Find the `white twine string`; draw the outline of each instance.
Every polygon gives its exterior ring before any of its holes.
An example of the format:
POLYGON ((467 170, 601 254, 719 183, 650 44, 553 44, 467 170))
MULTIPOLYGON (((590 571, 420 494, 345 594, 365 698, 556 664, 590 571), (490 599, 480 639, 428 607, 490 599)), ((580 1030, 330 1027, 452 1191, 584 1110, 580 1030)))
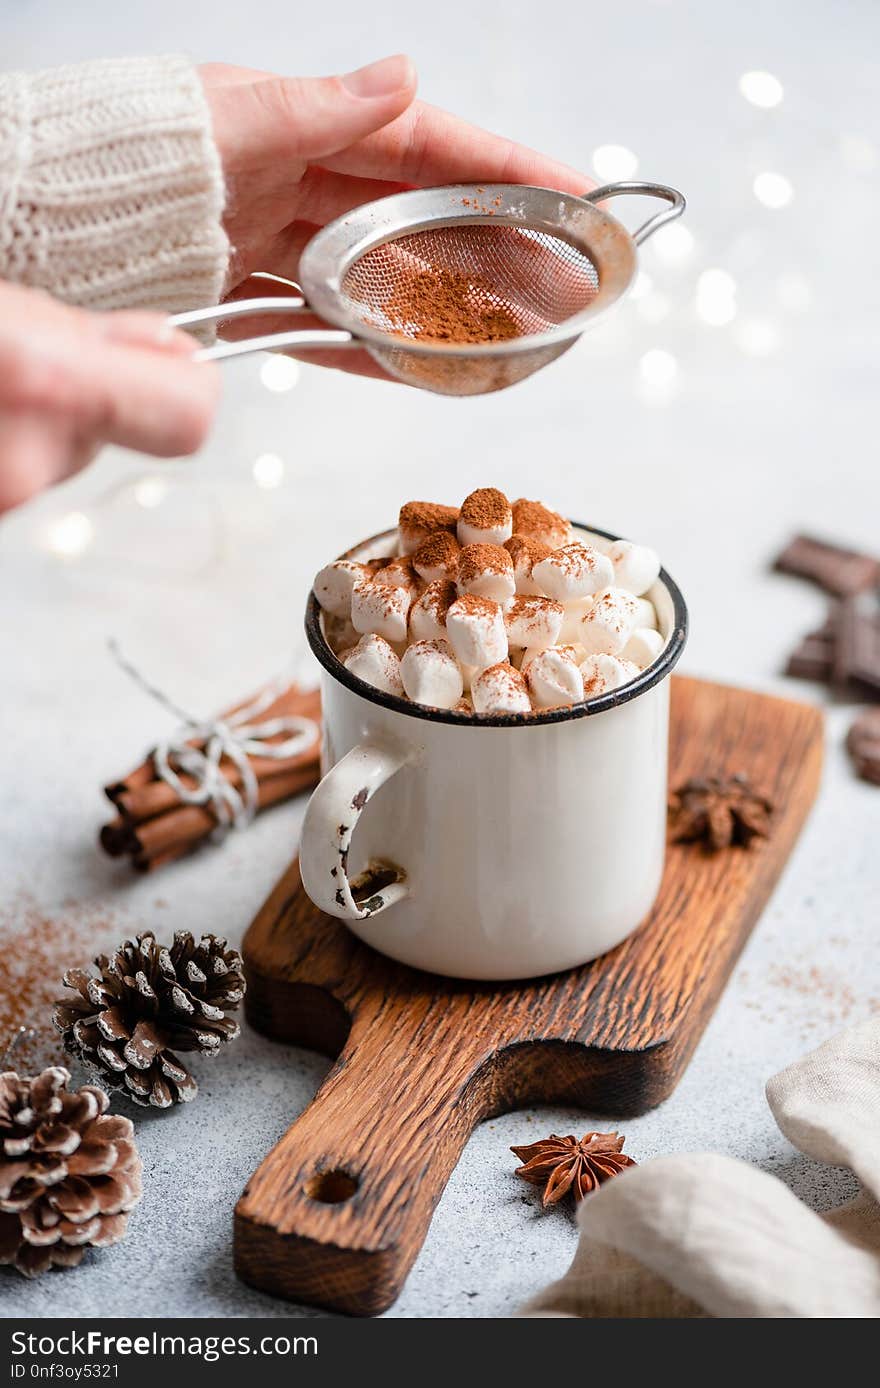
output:
POLYGON ((311 719, 300 716, 277 717, 260 723, 255 721, 279 696, 286 686, 284 682, 269 685, 250 704, 224 719, 197 720, 146 679, 141 672, 124 657, 115 639, 107 643, 118 665, 146 693, 182 721, 183 726, 170 737, 158 743, 151 753, 157 777, 173 788, 183 804, 208 805, 217 820, 216 837, 223 837, 229 829, 246 829, 257 813, 259 783, 248 758, 250 754, 277 761, 296 756, 319 737, 318 725, 311 719), (237 767, 241 777, 241 788, 234 786, 220 768, 224 756, 237 767), (285 732, 291 735, 278 744, 267 740, 285 732), (192 789, 183 783, 183 774, 195 780, 192 789), (193 740, 202 745, 190 745, 193 740))

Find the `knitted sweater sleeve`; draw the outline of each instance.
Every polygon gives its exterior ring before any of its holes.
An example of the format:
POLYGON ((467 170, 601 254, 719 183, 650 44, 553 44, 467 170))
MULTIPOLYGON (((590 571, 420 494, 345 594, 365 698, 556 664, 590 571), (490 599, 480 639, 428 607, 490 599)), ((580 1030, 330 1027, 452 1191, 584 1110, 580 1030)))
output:
POLYGON ((0 74, 0 278, 43 289, 68 302, 92 308, 147 307, 170 312, 217 302, 222 293, 230 249, 221 222, 224 194, 220 160, 211 135, 209 112, 195 68, 179 56, 103 60, 37 72, 0 74))

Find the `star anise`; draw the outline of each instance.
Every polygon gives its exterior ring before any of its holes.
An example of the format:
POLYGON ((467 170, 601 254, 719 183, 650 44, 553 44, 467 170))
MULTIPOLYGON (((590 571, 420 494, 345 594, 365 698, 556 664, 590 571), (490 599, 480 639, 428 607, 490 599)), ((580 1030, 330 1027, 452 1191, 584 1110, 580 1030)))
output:
POLYGON ((548 1139, 527 1146, 515 1146, 510 1149, 524 1164, 514 1173, 532 1184, 544 1187, 542 1203, 545 1208, 558 1202, 571 1190, 577 1203, 603 1182, 636 1163, 632 1158, 622 1153, 625 1138, 615 1133, 588 1132, 579 1142, 572 1136, 560 1137, 552 1133, 548 1139))
POLYGON ((753 790, 746 776, 738 774, 730 777, 693 778, 677 788, 669 797, 669 836, 672 842, 688 842, 702 840, 713 852, 735 845, 747 846, 756 837, 765 838, 769 835, 773 810, 772 802, 753 790))

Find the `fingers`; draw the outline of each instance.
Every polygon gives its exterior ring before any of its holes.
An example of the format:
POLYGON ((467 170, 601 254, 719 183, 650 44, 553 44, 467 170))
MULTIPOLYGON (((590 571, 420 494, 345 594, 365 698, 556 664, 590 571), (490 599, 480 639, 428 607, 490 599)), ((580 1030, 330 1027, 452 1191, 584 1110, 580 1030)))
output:
POLYGON ((96 314, 84 312, 59 303, 39 292, 0 284, 0 507, 7 508, 82 466, 99 444, 110 442, 162 456, 181 456, 199 447, 213 419, 219 387, 218 368, 193 361, 194 338, 168 329, 164 315, 149 313, 96 314))
POLYGON ((458 182, 505 182, 546 186, 578 194, 595 185, 593 180, 574 169, 509 140, 476 127, 447 112, 422 102, 415 102, 392 123, 325 159, 326 166, 335 172, 369 178, 383 178, 421 186, 439 185, 458 182))
POLYGON ((227 176, 265 166, 277 160, 309 161, 322 158, 363 139, 400 115, 413 102, 417 76, 409 58, 395 55, 341 77, 310 79, 270 77, 252 82, 233 81, 204 84, 212 115, 214 135, 227 176))

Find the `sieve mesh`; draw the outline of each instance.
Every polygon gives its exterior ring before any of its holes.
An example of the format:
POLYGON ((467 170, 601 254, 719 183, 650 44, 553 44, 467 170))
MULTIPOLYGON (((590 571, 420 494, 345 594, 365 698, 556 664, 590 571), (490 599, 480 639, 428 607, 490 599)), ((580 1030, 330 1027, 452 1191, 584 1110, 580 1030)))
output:
POLYGON ((466 345, 485 348, 501 341, 543 333, 585 309, 597 295, 600 276, 591 258, 565 240, 540 231, 499 224, 461 223, 405 234, 369 249, 350 265, 341 282, 343 307, 362 323, 388 334, 388 346, 370 343, 370 351, 390 373, 409 384, 446 394, 463 395, 491 392, 513 384, 560 355, 572 342, 542 344, 511 356, 483 351, 467 352, 466 345), (454 342, 459 350, 453 353, 418 354, 406 349, 406 341, 441 345, 454 342))
MULTIPOLYGON (((595 265, 584 253, 566 241, 543 232, 510 226, 465 223, 438 227, 401 236, 367 250, 346 270, 341 288, 346 307, 364 324, 415 340, 438 340, 435 324, 447 314, 450 281, 466 281, 465 293, 470 307, 487 309, 484 322, 491 324, 498 308, 510 316, 516 329, 508 336, 523 336, 546 331, 586 308, 595 296, 600 282, 595 265), (429 285, 433 284, 436 298, 432 304, 429 285)), ((488 330, 446 340, 485 342, 496 340, 488 330)), ((479 314, 467 314, 468 323, 478 321, 479 314)))

